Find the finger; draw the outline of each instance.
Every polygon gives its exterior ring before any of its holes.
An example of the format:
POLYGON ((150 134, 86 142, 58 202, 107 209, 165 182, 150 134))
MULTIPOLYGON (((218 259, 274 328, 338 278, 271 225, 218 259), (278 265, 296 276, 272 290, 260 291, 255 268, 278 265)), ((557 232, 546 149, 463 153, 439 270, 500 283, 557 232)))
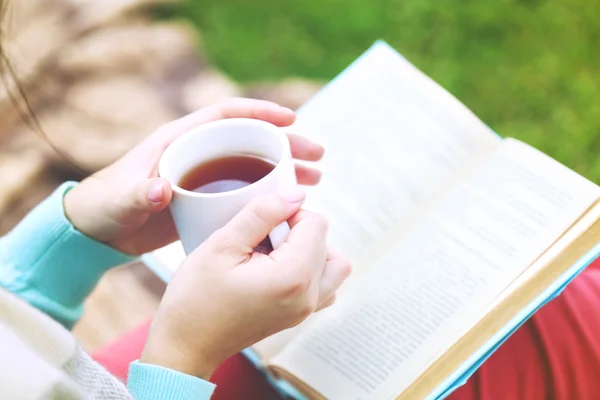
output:
POLYGON ((311 217, 314 213, 310 211, 303 209, 301 209, 289 219, 288 218, 288 223, 290 227, 290 229, 293 229, 298 223, 307 218, 311 217))
POLYGON ((171 142, 182 134, 196 127, 209 122, 229 118, 251 118, 266 121, 278 126, 286 126, 290 125, 294 122, 296 117, 294 111, 271 102, 260 100, 240 98, 233 98, 204 108, 163 126, 156 133, 161 139, 167 143, 171 142))
POLYGON ((172 195, 171 187, 169 182, 160 178, 151 178, 142 182, 135 187, 132 194, 128 195, 130 197, 128 202, 131 209, 141 212, 158 212, 163 210, 169 205, 172 195))
POLYGON ((312 185, 316 185, 320 182, 322 175, 320 170, 301 165, 297 164, 295 166, 295 172, 298 183, 302 185, 306 185, 310 186, 312 185))
POLYGON ((315 310, 315 312, 318 312, 333 305, 335 303, 336 299, 336 295, 335 293, 323 303, 319 305, 318 306, 315 310))
POLYGON ((177 232, 173 220, 167 208, 161 212, 153 213, 144 225, 144 229, 140 230, 136 235, 135 240, 131 240, 133 249, 132 254, 141 254, 160 248, 178 240, 177 232), (137 247, 132 242, 143 243, 143 247, 137 247))
POLYGON ((340 255, 337 251, 330 249, 327 256, 327 261, 320 279, 318 305, 326 304, 335 293, 341 285, 349 276, 352 270, 350 262, 344 257, 340 255))
POLYGON ((346 258, 341 252, 336 249, 332 247, 329 247, 328 250, 327 257, 327 261, 329 261, 335 259, 346 259, 346 258))
POLYGON ((257 119, 272 123, 277 126, 283 127, 291 125, 296 120, 296 115, 294 111, 288 108, 280 106, 275 103, 263 100, 240 98, 233 98, 217 105, 217 110, 214 119, 241 118, 250 118, 257 119))
POLYGON ((320 145, 312 141, 305 137, 294 134, 288 134, 288 138, 290 143, 292 154, 293 157, 300 160, 311 161, 319 161, 323 157, 325 149, 320 145))
POLYGON ((278 248, 269 254, 270 257, 275 260, 277 264, 290 266, 288 272, 295 276, 302 275, 306 281, 310 281, 308 290, 316 295, 318 291, 319 279, 321 277, 325 263, 327 252, 327 234, 328 228, 326 219, 318 214, 304 210, 301 210, 288 221, 290 228, 290 232, 285 242, 278 248))
POLYGON ((287 194, 279 195, 270 195, 257 198, 245 207, 226 225, 210 238, 215 245, 219 246, 225 251, 235 251, 244 254, 251 253, 274 228, 288 219, 299 210, 305 198, 305 192, 299 188, 287 194))

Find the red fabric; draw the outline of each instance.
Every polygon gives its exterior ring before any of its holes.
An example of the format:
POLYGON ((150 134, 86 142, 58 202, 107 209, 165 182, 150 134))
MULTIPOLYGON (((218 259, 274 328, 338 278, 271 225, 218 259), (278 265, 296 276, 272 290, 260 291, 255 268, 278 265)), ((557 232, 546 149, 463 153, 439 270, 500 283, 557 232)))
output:
POLYGON ((501 399, 558 399, 571 400, 600 399, 600 259, 593 263, 565 289, 562 295, 552 301, 540 310, 498 349, 464 386, 449 397, 450 400, 501 399))
MULTIPOLYGON (((538 399, 558 399, 571 400, 600 399, 600 260, 597 260, 569 285, 563 294, 539 311, 496 352, 489 359, 464 386, 450 396, 449 400, 538 399)), ((218 385, 213 400, 257 399, 264 400, 279 399, 278 395, 244 357, 239 355, 226 361, 214 374, 211 380, 218 385)), ((120 379, 126 380, 128 364, 139 357, 146 339, 149 322, 95 354, 94 358, 120 379)))
MULTIPOLYGON (((212 375, 211 380, 217 387, 211 400, 232 400, 236 399, 255 400, 279 400, 280 396, 246 358, 241 355, 237 355, 225 361, 212 375)), ((112 374, 125 382, 127 378, 129 363, 139 358, 144 347, 151 321, 147 322, 126 334, 113 343, 109 345, 91 356, 112 374)))
POLYGON ((114 342, 92 355, 95 360, 102 365, 113 375, 125 382, 128 374, 129 363, 135 360, 139 359, 146 341, 150 324, 150 320, 135 329, 127 333, 114 342))

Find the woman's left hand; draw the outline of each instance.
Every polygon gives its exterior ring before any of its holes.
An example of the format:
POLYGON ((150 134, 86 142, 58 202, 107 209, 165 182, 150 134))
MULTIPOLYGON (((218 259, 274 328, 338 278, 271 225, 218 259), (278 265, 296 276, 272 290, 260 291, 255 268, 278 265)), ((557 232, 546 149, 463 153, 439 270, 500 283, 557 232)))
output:
MULTIPOLYGON (((179 136, 197 126, 216 120, 228 118, 253 118, 263 120, 281 127, 290 126, 295 121, 295 113, 291 110, 266 101, 236 98, 205 108, 162 126, 146 139, 116 162, 85 179, 65 196, 64 203, 66 215, 76 228, 91 237, 128 254, 137 255, 159 248, 176 240, 177 234, 169 211, 165 209, 171 200, 172 194, 170 183, 158 177, 158 162, 166 147, 179 136)), ((309 161, 319 161, 323 155, 324 149, 319 145, 299 136, 289 135, 293 158, 309 161)), ((310 185, 318 184, 321 175, 319 171, 308 167, 297 165, 295 170, 299 184, 310 185)))

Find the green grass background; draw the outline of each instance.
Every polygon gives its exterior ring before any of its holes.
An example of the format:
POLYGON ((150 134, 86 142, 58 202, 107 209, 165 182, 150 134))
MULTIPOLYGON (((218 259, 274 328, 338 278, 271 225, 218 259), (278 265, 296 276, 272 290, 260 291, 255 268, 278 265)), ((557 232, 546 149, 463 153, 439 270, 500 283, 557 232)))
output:
POLYGON ((520 138, 544 151, 596 182, 600 182, 600 0, 269 0, 185 0, 183 4, 162 12, 163 16, 188 18, 199 28, 204 48, 212 62, 239 81, 271 80, 292 76, 330 80, 377 39, 385 40, 462 101, 501 135, 520 138))

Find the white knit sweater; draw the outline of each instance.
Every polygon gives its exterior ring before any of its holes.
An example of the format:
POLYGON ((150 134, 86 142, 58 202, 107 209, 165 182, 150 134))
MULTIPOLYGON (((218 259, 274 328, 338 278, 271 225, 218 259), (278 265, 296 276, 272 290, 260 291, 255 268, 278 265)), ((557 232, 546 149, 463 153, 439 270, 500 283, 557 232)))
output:
POLYGON ((124 384, 114 377, 101 366, 91 359, 89 355, 83 351, 72 334, 60 324, 8 291, 0 288, 0 398, 4 400, 73 399, 132 399, 124 384))

